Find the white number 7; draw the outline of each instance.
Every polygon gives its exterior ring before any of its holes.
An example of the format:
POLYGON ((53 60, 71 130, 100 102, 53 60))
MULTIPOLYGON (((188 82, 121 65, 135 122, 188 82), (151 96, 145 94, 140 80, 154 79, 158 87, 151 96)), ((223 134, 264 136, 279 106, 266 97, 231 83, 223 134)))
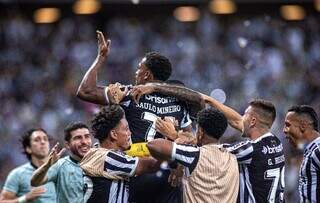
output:
MULTIPOLYGON (((269 192, 268 199, 268 203, 273 203, 275 202, 275 198, 279 182, 279 178, 280 180, 280 184, 281 188, 284 188, 284 168, 286 167, 283 167, 280 172, 280 168, 270 169, 266 171, 265 172, 264 178, 267 179, 273 179, 273 181, 269 192)), ((283 197, 283 194, 280 194, 280 198, 282 201, 283 197)))
POLYGON ((156 121, 159 117, 156 115, 152 113, 148 112, 143 112, 142 115, 142 119, 145 120, 149 121, 151 124, 148 129, 145 136, 145 140, 148 141, 154 140, 154 138, 156 134, 155 125, 156 121))

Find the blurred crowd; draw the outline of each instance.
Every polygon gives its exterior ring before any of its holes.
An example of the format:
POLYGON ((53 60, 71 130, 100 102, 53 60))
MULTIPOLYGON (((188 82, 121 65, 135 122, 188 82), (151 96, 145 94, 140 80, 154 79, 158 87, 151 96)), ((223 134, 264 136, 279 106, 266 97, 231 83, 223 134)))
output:
MULTIPOLYGON (((292 104, 311 104, 319 113, 320 95, 320 30, 319 19, 311 16, 301 22, 286 22, 281 19, 266 15, 258 16, 239 16, 219 18, 204 12, 199 21, 194 23, 182 23, 169 16, 161 16, 152 20, 135 18, 115 17, 102 22, 90 17, 75 17, 63 18, 57 23, 49 25, 38 25, 33 23, 31 19, 20 15, 12 15, 0 19, 0 92, 1 99, 0 118, 0 186, 2 186, 9 171, 14 167, 26 161, 21 152, 19 138, 24 131, 31 127, 40 126, 47 130, 54 142, 62 139, 64 126, 71 121, 89 121, 97 106, 83 102, 76 98, 75 94, 82 77, 94 59, 97 53, 96 29, 101 29, 112 42, 110 55, 104 69, 100 74, 99 82, 103 84, 119 81, 125 84, 133 83, 134 74, 139 61, 147 51, 157 51, 169 57, 173 65, 172 79, 179 79, 189 87, 216 97, 224 97, 215 93, 214 89, 221 89, 226 96, 226 104, 242 112, 252 98, 258 97, 270 100, 277 106, 277 118, 272 131, 281 138, 287 151, 287 181, 288 201, 295 199, 297 194, 296 182, 298 174, 300 154, 292 151, 284 138, 282 129, 285 112, 292 104)), ((228 130, 225 136, 227 141, 235 132, 228 130)))

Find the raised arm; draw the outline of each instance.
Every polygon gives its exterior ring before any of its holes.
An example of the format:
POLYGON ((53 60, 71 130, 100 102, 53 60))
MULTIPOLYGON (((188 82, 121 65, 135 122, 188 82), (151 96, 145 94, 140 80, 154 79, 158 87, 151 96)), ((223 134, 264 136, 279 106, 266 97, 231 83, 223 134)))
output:
POLYGON ((145 94, 149 94, 155 92, 174 97, 181 101, 183 101, 193 106, 195 106, 199 108, 200 109, 204 108, 205 104, 201 94, 195 91, 185 87, 163 83, 146 83, 148 84, 135 86, 131 92, 131 94, 136 102, 139 101, 140 97, 145 94))
POLYGON ((111 40, 106 41, 104 37, 102 32, 98 31, 97 30, 98 46, 98 54, 95 60, 84 76, 77 91, 77 97, 85 101, 103 105, 108 103, 105 97, 105 87, 99 86, 97 84, 97 78, 98 72, 101 68, 108 56, 110 51, 110 48, 111 40))
POLYGON ((47 181, 48 180, 47 173, 50 167, 57 162, 57 161, 61 156, 64 153, 65 149, 60 150, 58 149, 59 145, 59 143, 57 143, 52 149, 50 153, 47 161, 36 170, 33 174, 31 178, 31 186, 36 187, 45 184, 47 181))
POLYGON ((233 109, 219 102, 213 98, 204 94, 201 94, 203 99, 205 102, 206 103, 221 111, 227 118, 229 124, 234 128, 242 132, 243 132, 244 127, 243 123, 243 119, 241 115, 233 109))

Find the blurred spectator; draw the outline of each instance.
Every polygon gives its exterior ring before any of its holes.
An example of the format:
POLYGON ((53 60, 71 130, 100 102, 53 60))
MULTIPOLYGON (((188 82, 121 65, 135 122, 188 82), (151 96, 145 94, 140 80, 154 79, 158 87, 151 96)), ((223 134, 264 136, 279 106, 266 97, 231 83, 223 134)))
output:
MULTIPOLYGON (((302 23, 288 23, 278 18, 273 18, 269 16, 235 17, 225 21, 205 12, 197 23, 182 23, 169 16, 161 16, 160 20, 155 20, 115 17, 107 20, 103 31, 112 41, 112 49, 106 69, 100 73, 102 83, 119 81, 128 84, 134 73, 139 59, 148 51, 158 51, 169 57, 173 64, 173 78, 181 80, 189 87, 209 94, 213 89, 220 88, 227 94, 226 103, 236 109, 244 109, 251 98, 260 97, 273 101, 277 108, 277 119, 273 127, 274 134, 282 134, 284 114, 290 105, 304 103, 313 105, 319 114, 320 90, 320 28, 318 18, 310 16, 302 23)), ((95 25, 91 18, 65 18, 53 25, 35 25, 29 18, 18 15, 11 15, 0 20, 0 94, 1 98, 0 119, 0 187, 9 169, 23 162, 23 156, 20 152, 18 138, 22 129, 39 123, 56 139, 62 139, 62 129, 65 124, 73 120, 87 120, 98 107, 91 104, 82 102, 75 97, 76 87, 96 54, 95 25)), ((288 174, 294 173, 296 165, 288 162, 288 174)), ((231 136, 224 140, 233 140, 231 136)), ((284 147, 289 148, 285 140, 284 147)))

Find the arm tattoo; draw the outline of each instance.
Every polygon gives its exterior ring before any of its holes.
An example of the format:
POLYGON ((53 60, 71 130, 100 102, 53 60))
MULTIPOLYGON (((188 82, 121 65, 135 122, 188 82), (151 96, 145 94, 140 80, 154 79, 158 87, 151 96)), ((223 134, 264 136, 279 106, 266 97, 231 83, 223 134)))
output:
POLYGON ((181 101, 183 101, 193 106, 198 106, 200 109, 204 107, 205 105, 204 101, 199 93, 191 89, 181 86, 172 85, 155 83, 153 84, 155 92, 174 97, 181 101))

